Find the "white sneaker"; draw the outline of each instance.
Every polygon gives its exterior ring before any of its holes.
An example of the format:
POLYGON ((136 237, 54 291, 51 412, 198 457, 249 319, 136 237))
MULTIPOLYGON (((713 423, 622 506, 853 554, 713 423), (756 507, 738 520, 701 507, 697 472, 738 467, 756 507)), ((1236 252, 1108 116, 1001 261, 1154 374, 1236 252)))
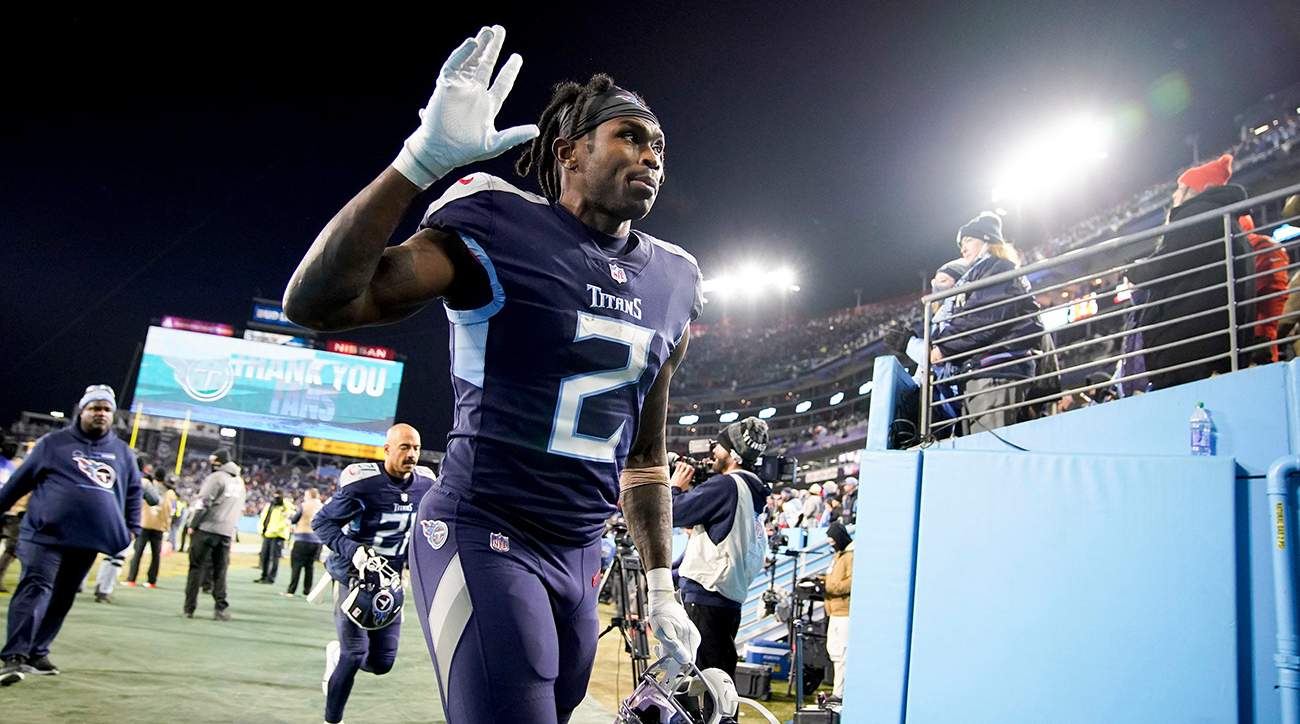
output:
POLYGON ((339 661, 341 653, 341 648, 338 641, 330 641, 326 647, 326 665, 322 681, 322 693, 328 695, 328 686, 329 680, 339 661))

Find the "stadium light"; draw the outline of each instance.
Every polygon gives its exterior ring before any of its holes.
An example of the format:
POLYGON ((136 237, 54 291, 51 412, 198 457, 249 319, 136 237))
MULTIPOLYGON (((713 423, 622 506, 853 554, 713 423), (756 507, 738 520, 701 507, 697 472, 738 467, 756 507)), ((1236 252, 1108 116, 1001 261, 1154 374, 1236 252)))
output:
POLYGON ((233 438, 237 436, 237 432, 234 428, 226 427, 222 427, 219 431, 220 436, 229 438, 233 438))
POLYGON ((699 421, 699 415, 695 414, 688 414, 680 416, 677 424, 684 425, 693 425, 699 421))
POLYGON ((60 419, 65 418, 65 413, 58 411, 52 411, 49 413, 51 417, 58 418, 60 419))
POLYGON ((702 287, 704 294, 730 295, 739 292, 751 295, 765 289, 775 289, 779 291, 797 292, 801 289, 796 285, 794 272, 788 268, 780 268, 770 271, 763 271, 761 267, 749 267, 732 274, 722 276, 704 281, 702 287))
POLYGON ((291 444, 296 447, 301 446, 303 440, 299 437, 292 437, 291 444))
POLYGON ((1260 135, 1267 131, 1270 127, 1268 123, 1254 129, 1253 128, 1254 135, 1260 135))
POLYGON ((1109 156, 1103 147, 1110 138, 1111 132, 1110 125, 1088 117, 1080 117, 1070 121, 1048 127, 1042 134, 1032 139, 1017 153, 1011 154, 1006 165, 999 174, 999 183, 992 189, 992 201, 997 202, 1007 199, 1024 199, 1030 196, 1051 193, 1092 165, 1109 156))
POLYGON ((860 396, 865 395, 871 392, 873 387, 873 381, 867 381, 861 385, 858 389, 858 393, 860 396))
POLYGON ((812 400, 806 400, 797 404, 794 411, 798 414, 804 413, 810 409, 812 405, 812 400))
POLYGON ((719 418, 719 423, 728 423, 735 422, 739 416, 739 412, 731 412, 723 413, 719 418))
POLYGON ((840 404, 843 400, 845 396, 843 392, 838 392, 831 396, 829 402, 830 406, 834 406, 840 404))
POLYGON ((767 407, 759 411, 757 417, 764 420, 773 417, 776 413, 776 407, 767 407))

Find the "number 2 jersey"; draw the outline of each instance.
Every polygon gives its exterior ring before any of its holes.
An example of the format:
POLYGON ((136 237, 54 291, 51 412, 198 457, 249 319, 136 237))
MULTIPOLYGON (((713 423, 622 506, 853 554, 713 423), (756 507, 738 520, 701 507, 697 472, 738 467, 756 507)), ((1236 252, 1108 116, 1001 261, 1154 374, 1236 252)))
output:
POLYGON ((486 272, 493 294, 492 301, 474 310, 445 309, 451 325, 452 383, 456 399, 454 421, 439 479, 440 488, 540 541, 569 545, 588 545, 602 534, 605 521, 616 509, 621 469, 637 430, 643 403, 662 366, 702 308, 702 280, 695 258, 676 246, 635 230, 627 239, 606 236, 580 222, 568 210, 487 174, 477 173, 457 181, 428 209, 421 226, 457 233, 486 272))
POLYGON ((330 551, 324 567, 335 580, 347 583, 349 576, 355 574, 350 561, 359 546, 370 546, 386 558, 393 569, 400 572, 405 563, 412 523, 421 499, 436 483, 432 470, 418 465, 404 479, 396 480, 388 474, 382 463, 358 463, 348 466, 340 475, 338 489, 311 521, 312 528, 330 551))

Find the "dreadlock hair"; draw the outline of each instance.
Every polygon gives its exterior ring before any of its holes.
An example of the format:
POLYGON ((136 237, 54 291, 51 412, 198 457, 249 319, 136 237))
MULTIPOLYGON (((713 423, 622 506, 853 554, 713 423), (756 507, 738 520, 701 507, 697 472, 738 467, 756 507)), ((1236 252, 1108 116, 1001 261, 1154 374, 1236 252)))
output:
POLYGON ((560 194, 560 174, 553 148, 554 141, 562 136, 564 129, 560 127, 567 118, 575 122, 582 116, 591 99, 605 93, 616 85, 607 74, 599 73, 592 76, 584 86, 571 81, 565 81, 554 86, 551 101, 542 113, 537 125, 541 132, 524 151, 515 164, 515 170, 522 177, 526 177, 535 169, 538 182, 544 196, 551 202, 557 201, 560 194))

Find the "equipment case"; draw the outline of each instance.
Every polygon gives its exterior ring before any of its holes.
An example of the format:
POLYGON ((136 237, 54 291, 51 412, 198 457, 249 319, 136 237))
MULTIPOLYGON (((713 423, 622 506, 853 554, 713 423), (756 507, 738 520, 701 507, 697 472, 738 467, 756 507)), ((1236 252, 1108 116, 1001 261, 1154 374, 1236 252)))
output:
POLYGON ((772 670, 768 665, 738 662, 736 667, 735 684, 738 696, 760 701, 766 701, 770 698, 772 670))
POLYGON ((828 709, 804 709, 794 712, 793 718, 793 724, 840 724, 840 712, 828 709))

